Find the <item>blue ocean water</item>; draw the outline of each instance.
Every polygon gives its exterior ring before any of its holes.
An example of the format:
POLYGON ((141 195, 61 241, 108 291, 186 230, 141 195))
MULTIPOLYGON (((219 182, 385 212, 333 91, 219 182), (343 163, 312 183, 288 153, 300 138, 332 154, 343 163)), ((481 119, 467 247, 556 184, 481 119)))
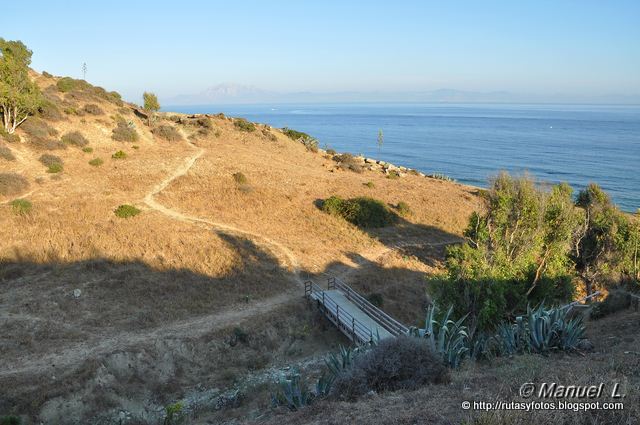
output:
POLYGON ((188 113, 223 113, 278 127, 290 127, 310 134, 319 140, 321 147, 330 147, 338 151, 362 154, 420 170, 426 173, 444 173, 463 183, 486 187, 489 177, 503 170, 518 173, 527 171, 540 180, 555 182, 566 181, 578 190, 591 182, 597 182, 609 193, 621 209, 632 212, 640 207, 640 106, 448 104, 324 104, 302 105, 283 105, 173 106, 165 109, 188 113), (380 128, 384 135, 383 147, 378 149, 377 138, 380 128))

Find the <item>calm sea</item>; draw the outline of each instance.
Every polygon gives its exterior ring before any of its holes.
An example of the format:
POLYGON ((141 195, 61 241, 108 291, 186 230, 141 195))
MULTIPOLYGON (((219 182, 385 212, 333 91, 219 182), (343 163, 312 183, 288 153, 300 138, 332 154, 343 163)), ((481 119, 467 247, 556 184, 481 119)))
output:
POLYGON ((518 173, 528 171, 540 180, 555 182, 566 181, 578 190, 590 182, 597 182, 608 191, 620 208, 630 212, 640 208, 640 106, 527 105, 409 104, 325 104, 303 105, 288 105, 173 106, 165 109, 188 113, 223 113, 278 127, 290 127, 310 134, 319 140, 321 147, 330 147, 338 151, 362 154, 420 170, 426 173, 443 173, 463 183, 485 187, 489 177, 502 170, 518 173), (383 131, 384 139, 382 147, 378 149, 377 140, 379 130, 383 131))

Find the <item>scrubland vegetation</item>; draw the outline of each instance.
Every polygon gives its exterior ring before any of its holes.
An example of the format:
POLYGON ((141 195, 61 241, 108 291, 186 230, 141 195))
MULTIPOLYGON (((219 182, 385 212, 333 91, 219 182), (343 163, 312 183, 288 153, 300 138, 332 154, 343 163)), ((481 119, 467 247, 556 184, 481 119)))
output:
POLYGON ((76 79, 29 71, 30 53, 23 44, 0 40, 2 71, 16 76, 16 91, 0 92, 0 105, 18 105, 18 111, 0 131, 0 203, 0 306, 2 323, 0 383, 0 423, 157 423, 245 421, 278 424, 349 422, 357 415, 366 423, 454 423, 487 424, 549 423, 556 418, 540 413, 500 416, 460 411, 460 399, 515 399, 520 383, 555 379, 593 384, 597 380, 626 382, 627 409, 613 417, 599 411, 561 417, 565 424, 630 424, 638 417, 637 330, 638 253, 640 246, 640 216, 620 212, 597 184, 575 193, 568 185, 543 186, 529 177, 497 176, 486 190, 459 185, 443 175, 424 176, 406 169, 376 167, 359 157, 329 149, 318 155, 318 141, 308 134, 286 128, 281 130, 222 115, 160 114, 157 96, 145 92, 143 108, 123 102, 119 95, 76 79), (342 275, 374 304, 412 325, 408 336, 352 347, 314 308, 302 302, 301 278, 321 280, 326 275, 342 275), (598 290, 606 293, 584 312, 560 306, 598 290))

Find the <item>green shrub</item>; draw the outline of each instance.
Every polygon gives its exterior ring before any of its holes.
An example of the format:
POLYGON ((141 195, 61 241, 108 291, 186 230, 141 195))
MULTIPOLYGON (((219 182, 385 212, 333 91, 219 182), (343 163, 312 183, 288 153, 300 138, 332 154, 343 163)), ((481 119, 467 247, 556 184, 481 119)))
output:
POLYGON ((256 127, 254 123, 250 122, 243 118, 238 118, 234 120, 234 126, 240 130, 243 131, 248 132, 252 132, 256 130, 256 127))
POLYGON ((43 77, 49 78, 53 78, 53 75, 46 71, 43 71, 42 74, 43 77))
POLYGON ((323 202, 322 209, 326 213, 343 218, 356 226, 364 228, 371 228, 384 227, 392 224, 397 221, 397 216, 381 201, 367 197, 359 197, 345 200, 336 196, 332 196, 323 202))
POLYGON ((131 147, 136 150, 137 150, 141 147, 137 145, 136 145, 132 145, 131 147))
POLYGON ((5 416, 0 416, 0 425, 22 425, 22 420, 17 416, 11 415, 7 415, 5 416))
POLYGON ((101 165, 105 162, 100 158, 95 158, 89 161, 90 166, 91 165, 96 167, 101 165))
POLYGON ((68 115, 76 115, 80 116, 84 114, 83 112, 79 111, 76 107, 72 106, 66 106, 63 110, 64 113, 68 115))
POLYGON ((127 154, 124 151, 120 150, 112 154, 112 159, 123 159, 127 158, 127 154))
POLYGON ((248 182, 248 180, 246 176, 241 172, 237 172, 232 175, 235 182, 240 185, 249 183, 248 182))
POLYGON ((117 127, 112 130, 112 135, 111 137, 113 140, 125 142, 134 142, 138 140, 138 134, 133 126, 125 123, 118 123, 117 127))
POLYGON ((412 215, 413 213, 411 209, 407 203, 403 201, 400 201, 396 206, 396 211, 397 209, 399 215, 406 217, 412 215))
POLYGON ((13 195, 26 191, 29 186, 28 180, 22 176, 15 173, 0 173, 0 195, 6 196, 13 195))
POLYGON ((63 165, 61 164, 53 164, 49 166, 48 167, 47 172, 50 173, 55 174, 59 173, 63 171, 63 165))
POLYGON ((151 131, 153 134, 167 141, 173 142, 182 140, 182 136, 179 131, 172 126, 168 125, 159 125, 161 126, 154 127, 151 131))
POLYGON ((84 106, 83 110, 87 113, 91 115, 102 115, 105 113, 104 112, 98 105, 94 104, 88 104, 84 106))
POLYGON ((330 149, 326 149, 326 153, 333 156, 337 155, 337 153, 334 149, 328 148, 330 149))
POLYGON ((86 153, 91 153, 93 152, 93 148, 88 146, 83 148, 82 147, 82 151, 86 153))
POLYGON ((332 393, 340 399, 354 400, 372 391, 378 393, 401 390, 413 390, 428 384, 442 384, 450 382, 449 370, 438 354, 432 351, 425 342, 418 338, 404 337, 382 339, 375 347, 355 357, 351 366, 338 375, 332 387, 332 393))
POLYGON ((118 207, 114 212, 116 216, 122 218, 126 218, 133 217, 139 214, 142 211, 137 208, 134 206, 125 204, 118 206, 118 207))
POLYGON ((13 211, 16 215, 24 216, 30 213, 32 209, 32 203, 29 201, 25 199, 15 199, 10 203, 12 207, 13 211))
POLYGON ((15 143, 20 142, 20 137, 16 133, 10 134, 5 130, 4 126, 0 125, 0 137, 6 141, 10 143, 15 143))
POLYGON ((56 85, 59 91, 64 93, 76 90, 82 90, 87 89, 91 86, 87 82, 83 80, 79 80, 68 77, 64 77, 57 81, 56 85))
POLYGON ((186 418, 184 411, 184 405, 180 402, 176 402, 165 407, 165 417, 162 425, 179 425, 183 423, 186 418))
POLYGON ((62 136, 61 141, 68 145, 73 145, 79 147, 83 147, 89 144, 88 140, 78 131, 73 131, 66 134, 62 136))
POLYGON ((4 159, 8 161, 15 161, 16 159, 12 152, 8 147, 0 145, 0 158, 4 159))
POLYGON ((371 188, 375 188, 375 184, 373 182, 369 181, 363 184, 363 185, 367 187, 373 189, 371 188))
POLYGON ((544 300, 551 304, 559 304, 571 299, 575 290, 573 265, 569 257, 577 225, 580 221, 580 214, 574 206, 570 187, 564 183, 550 188, 536 186, 531 179, 525 177, 515 178, 503 173, 495 179, 485 201, 485 207, 482 213, 472 213, 465 234, 467 243, 447 247, 446 273, 431 278, 428 286, 434 299, 441 305, 453 305, 456 318, 468 314, 471 334, 475 334, 476 330, 489 331, 508 318, 525 311, 529 304, 539 304, 544 300))
POLYGON ((296 141, 303 138, 312 138, 311 136, 306 133, 295 130, 286 127, 282 129, 282 132, 291 139, 296 141))

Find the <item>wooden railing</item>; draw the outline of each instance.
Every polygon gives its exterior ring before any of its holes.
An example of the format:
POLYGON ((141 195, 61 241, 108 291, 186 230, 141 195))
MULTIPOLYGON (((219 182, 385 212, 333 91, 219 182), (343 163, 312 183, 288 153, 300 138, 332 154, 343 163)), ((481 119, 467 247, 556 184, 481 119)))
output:
POLYGON ((316 300, 327 317, 331 321, 348 337, 353 341, 360 344, 371 342, 376 334, 366 325, 361 322, 339 306, 339 305, 333 298, 317 285, 311 281, 305 282, 305 297, 316 300))
POLYGON ((347 299, 353 303, 369 316, 375 320, 382 327, 391 333, 392 335, 397 336, 408 333, 409 329, 404 325, 391 317, 370 302, 337 277, 330 277, 328 280, 328 289, 337 289, 344 293, 347 299))

